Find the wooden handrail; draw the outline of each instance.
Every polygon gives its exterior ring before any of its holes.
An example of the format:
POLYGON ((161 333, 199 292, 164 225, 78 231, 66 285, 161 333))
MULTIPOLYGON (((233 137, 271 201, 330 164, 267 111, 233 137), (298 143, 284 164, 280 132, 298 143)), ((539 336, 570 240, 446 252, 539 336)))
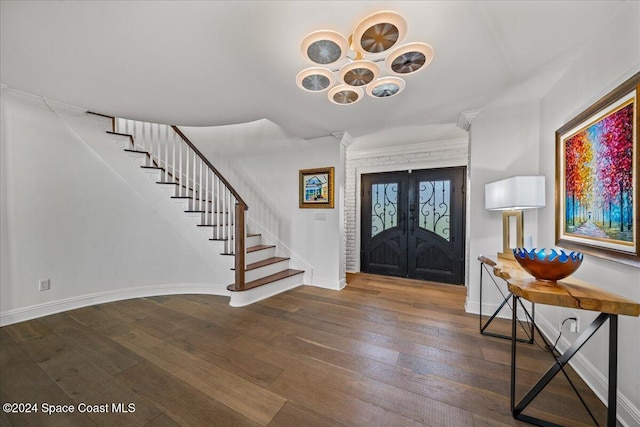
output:
MULTIPOLYGON (((240 205, 244 206, 244 210, 248 210, 248 206, 234 188, 197 148, 176 125, 171 125, 171 127, 205 164, 211 169, 221 182, 223 182, 233 195, 240 205)), ((95 112, 87 111, 90 114, 111 119, 112 125, 112 131, 110 133, 130 137, 132 144, 134 144, 132 134, 120 134, 115 132, 115 123, 116 117, 95 112)))
MULTIPOLYGON (((234 245, 235 257, 234 268, 235 266, 235 282, 234 286, 236 290, 240 291, 245 289, 245 259, 245 211, 248 210, 248 206, 233 187, 195 146, 177 126, 171 124, 171 127, 182 140, 186 144, 187 144, 200 159, 215 175, 225 186, 236 199, 235 212, 235 221, 234 225, 235 237, 234 245)), ((116 134, 116 117, 87 111, 88 113, 111 119, 112 125, 112 131, 107 133, 116 134)), ((133 134, 120 134, 124 136, 128 136, 135 147, 133 134)), ((146 154, 151 157, 153 164, 157 163, 153 159, 150 153, 146 154)), ((173 177, 171 173, 167 168, 167 173, 173 177)), ((187 186, 183 187, 188 189, 188 178, 187 181, 187 186)), ((195 193, 195 185, 193 190, 195 193)), ((157 164, 158 168, 161 165, 157 164)))
POLYGON ((240 206, 244 206, 244 210, 248 210, 248 206, 233 187, 220 173, 209 161, 181 131, 177 126, 171 125, 172 128, 182 139, 210 169, 211 169, 221 182, 223 182, 225 185, 233 195, 240 206))
POLYGON ((240 291, 245 290, 245 271, 246 267, 245 262, 245 211, 248 210, 248 206, 233 187, 183 133, 177 126, 171 125, 172 128, 194 152, 210 169, 234 196, 237 202, 235 208, 235 221, 234 225, 235 231, 235 240, 234 244, 235 258, 234 262, 235 272, 235 290, 240 291))

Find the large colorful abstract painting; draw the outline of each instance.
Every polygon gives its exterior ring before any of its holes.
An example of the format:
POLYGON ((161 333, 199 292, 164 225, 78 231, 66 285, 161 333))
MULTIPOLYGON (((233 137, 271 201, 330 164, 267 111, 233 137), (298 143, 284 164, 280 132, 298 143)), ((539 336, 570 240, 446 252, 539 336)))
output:
POLYGON ((638 159, 637 155, 638 133, 638 80, 640 75, 636 75, 597 103, 556 132, 557 144, 557 217, 556 224, 558 245, 577 249, 590 253, 633 262, 638 262, 638 159))

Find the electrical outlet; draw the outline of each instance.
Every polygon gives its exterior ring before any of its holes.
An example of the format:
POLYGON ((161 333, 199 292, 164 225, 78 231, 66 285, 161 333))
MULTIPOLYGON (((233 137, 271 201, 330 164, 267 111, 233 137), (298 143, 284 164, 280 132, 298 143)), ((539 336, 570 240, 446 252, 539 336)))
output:
POLYGON ((43 291, 51 289, 50 288, 50 279, 39 280, 39 291, 43 291))
POLYGON ((581 331, 580 322, 580 317, 577 312, 572 312, 570 316, 574 318, 577 320, 573 321, 572 321, 570 330, 574 333, 578 333, 581 331))
POLYGON ((579 322, 579 318, 577 313, 573 312, 570 317, 565 318, 562 322, 558 324, 558 332, 562 334, 563 327, 567 329, 572 333, 576 333, 580 331, 579 322))

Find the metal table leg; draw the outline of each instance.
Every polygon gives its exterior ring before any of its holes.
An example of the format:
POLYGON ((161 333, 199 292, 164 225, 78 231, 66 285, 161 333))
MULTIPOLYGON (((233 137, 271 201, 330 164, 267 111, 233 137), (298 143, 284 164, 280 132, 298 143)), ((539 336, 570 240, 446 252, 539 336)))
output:
MULTIPOLYGON (((505 339, 512 340, 511 336, 486 331, 487 328, 506 304, 508 304, 511 293, 504 294, 495 281, 492 276, 490 276, 496 287, 500 292, 503 297, 503 301, 487 321, 483 325, 483 318, 482 309, 483 301, 482 297, 483 283, 483 278, 484 266, 481 262, 480 267, 480 300, 479 314, 480 332, 482 335, 505 339)), ((532 344, 534 341, 534 331, 533 324, 535 313, 535 304, 533 304, 532 309, 531 324, 528 335, 529 339, 520 338, 516 338, 517 341, 532 344)), ((516 305, 511 305, 512 312, 515 309, 516 305)), ((520 305, 524 308, 521 301, 518 299, 520 305)))
MULTIPOLYGON (((607 426, 616 427, 617 385, 617 315, 605 313, 601 313, 572 344, 567 351, 558 357, 556 361, 529 391, 524 396, 519 403, 515 403, 516 369, 516 357, 517 343, 515 339, 517 330, 517 314, 514 310, 512 317, 511 377, 510 401, 513 418, 540 426, 559 426, 554 423, 522 414, 522 412, 561 370, 564 372, 563 368, 580 349, 595 333, 604 323, 608 318, 610 322, 609 353, 609 378, 607 426)), ((520 298, 514 295, 512 298, 514 307, 520 298)), ((582 397, 578 395, 589 413, 593 417, 582 397)), ((577 391, 571 382, 571 384, 577 394, 577 391)), ((537 328, 534 322, 533 327, 537 328)))
POLYGON ((609 334, 609 370, 608 393, 608 408, 607 423, 608 427, 616 427, 617 409, 617 364, 618 330, 618 315, 610 314, 609 317, 609 325, 610 329, 609 334))

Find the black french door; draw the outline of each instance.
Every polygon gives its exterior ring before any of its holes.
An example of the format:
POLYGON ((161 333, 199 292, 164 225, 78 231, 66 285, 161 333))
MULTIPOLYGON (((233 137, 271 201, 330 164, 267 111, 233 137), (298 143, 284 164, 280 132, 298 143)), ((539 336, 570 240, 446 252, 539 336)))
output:
POLYGON ((464 187, 466 167, 459 167, 362 175, 361 234, 361 271, 371 273, 457 284, 464 284, 464 238, 465 210, 464 187))

